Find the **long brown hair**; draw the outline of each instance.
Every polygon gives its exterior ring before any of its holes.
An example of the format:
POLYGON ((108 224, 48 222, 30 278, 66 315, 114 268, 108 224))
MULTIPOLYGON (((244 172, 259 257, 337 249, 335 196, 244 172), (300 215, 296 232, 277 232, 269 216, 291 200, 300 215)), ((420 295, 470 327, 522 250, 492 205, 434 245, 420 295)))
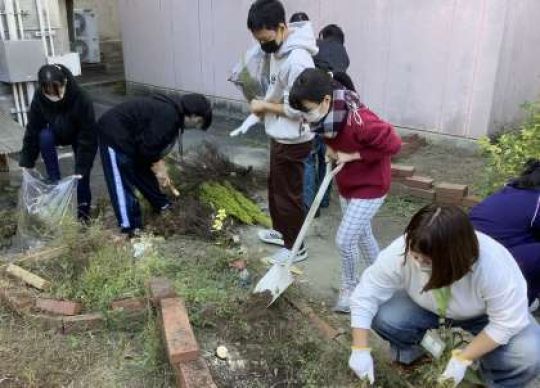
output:
POLYGON ((469 272, 479 256, 479 245, 475 231, 466 214, 458 206, 431 204, 423 208, 414 215, 406 229, 406 261, 409 251, 417 252, 430 258, 432 262, 432 273, 428 283, 424 286, 424 291, 446 287, 459 280, 469 272))

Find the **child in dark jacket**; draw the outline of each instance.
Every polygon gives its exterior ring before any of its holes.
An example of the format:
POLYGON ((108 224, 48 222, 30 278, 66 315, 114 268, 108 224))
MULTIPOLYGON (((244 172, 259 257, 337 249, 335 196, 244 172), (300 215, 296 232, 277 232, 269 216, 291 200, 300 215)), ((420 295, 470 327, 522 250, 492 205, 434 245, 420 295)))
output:
POLYGON ((391 156, 397 153, 401 146, 401 141, 391 125, 381 120, 360 102, 357 94, 336 82, 326 73, 317 69, 306 69, 296 80, 291 91, 289 99, 292 107, 305 112, 305 120, 311 123, 311 130, 322 135, 327 146, 327 155, 339 164, 346 164, 336 177, 336 181, 341 198, 343 217, 336 236, 336 243, 342 259, 342 288, 334 311, 346 313, 350 312, 350 297, 359 280, 359 263, 361 259, 366 267, 372 264, 378 255, 379 249, 371 228, 371 221, 382 204, 391 184, 391 156))
POLYGON ((49 181, 56 184, 61 178, 58 156, 56 147, 69 145, 73 148, 75 159, 75 173, 80 179, 77 186, 78 218, 84 220, 88 219, 91 202, 90 175, 97 148, 97 136, 95 116, 92 102, 86 94, 80 89, 71 72, 65 67, 61 65, 45 65, 38 72, 39 89, 35 93, 30 107, 29 118, 25 133, 19 164, 22 168, 33 169, 40 152, 44 162, 49 181))
POLYGON ((170 152, 175 144, 180 132, 187 128, 196 128, 206 130, 212 123, 212 112, 210 103, 204 96, 197 94, 188 94, 180 97, 160 95, 136 98, 118 105, 104 114, 98 122, 100 153, 109 194, 119 225, 123 233, 132 236, 137 230, 143 228, 139 204, 134 192, 135 188, 149 201, 155 212, 161 212, 170 206, 169 198, 159 189, 170 187, 171 184, 163 158, 170 152))

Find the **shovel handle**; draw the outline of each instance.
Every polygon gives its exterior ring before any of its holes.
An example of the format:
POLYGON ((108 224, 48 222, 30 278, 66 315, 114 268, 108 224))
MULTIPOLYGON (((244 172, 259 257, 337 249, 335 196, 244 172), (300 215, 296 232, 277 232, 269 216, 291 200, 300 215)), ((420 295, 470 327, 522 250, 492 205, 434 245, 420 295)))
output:
POLYGON ((316 213, 329 186, 333 178, 341 171, 345 164, 339 164, 332 170, 332 161, 327 161, 326 166, 326 173, 308 213, 305 218, 304 222, 292 248, 291 254, 286 264, 289 268, 292 264, 292 261, 298 252, 303 242, 311 223, 315 217, 316 213))

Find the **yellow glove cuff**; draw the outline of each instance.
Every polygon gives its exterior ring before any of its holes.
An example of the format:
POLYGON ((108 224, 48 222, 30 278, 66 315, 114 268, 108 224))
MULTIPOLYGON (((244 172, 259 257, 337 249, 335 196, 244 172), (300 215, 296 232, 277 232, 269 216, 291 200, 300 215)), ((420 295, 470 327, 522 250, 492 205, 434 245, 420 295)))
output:
POLYGON ((462 350, 458 349, 456 349, 452 351, 452 357, 456 359, 466 365, 469 366, 473 363, 473 361, 466 358, 461 355, 462 354, 462 350))
POLYGON ((371 352, 372 349, 369 347, 353 346, 351 346, 351 350, 366 351, 371 352))

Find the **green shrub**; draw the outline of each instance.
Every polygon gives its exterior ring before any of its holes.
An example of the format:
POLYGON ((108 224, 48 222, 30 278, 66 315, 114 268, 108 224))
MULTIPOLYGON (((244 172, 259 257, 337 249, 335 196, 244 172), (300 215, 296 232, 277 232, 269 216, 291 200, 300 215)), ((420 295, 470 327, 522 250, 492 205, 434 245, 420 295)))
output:
POLYGON ((482 194, 488 195, 499 189, 503 185, 511 178, 517 176, 521 171, 525 162, 531 158, 540 158, 540 101, 537 102, 524 104, 524 108, 527 113, 527 117, 521 125, 518 130, 513 131, 502 134, 494 143, 487 138, 482 138, 479 141, 483 154, 486 158, 486 168, 485 181, 482 186, 482 194))

